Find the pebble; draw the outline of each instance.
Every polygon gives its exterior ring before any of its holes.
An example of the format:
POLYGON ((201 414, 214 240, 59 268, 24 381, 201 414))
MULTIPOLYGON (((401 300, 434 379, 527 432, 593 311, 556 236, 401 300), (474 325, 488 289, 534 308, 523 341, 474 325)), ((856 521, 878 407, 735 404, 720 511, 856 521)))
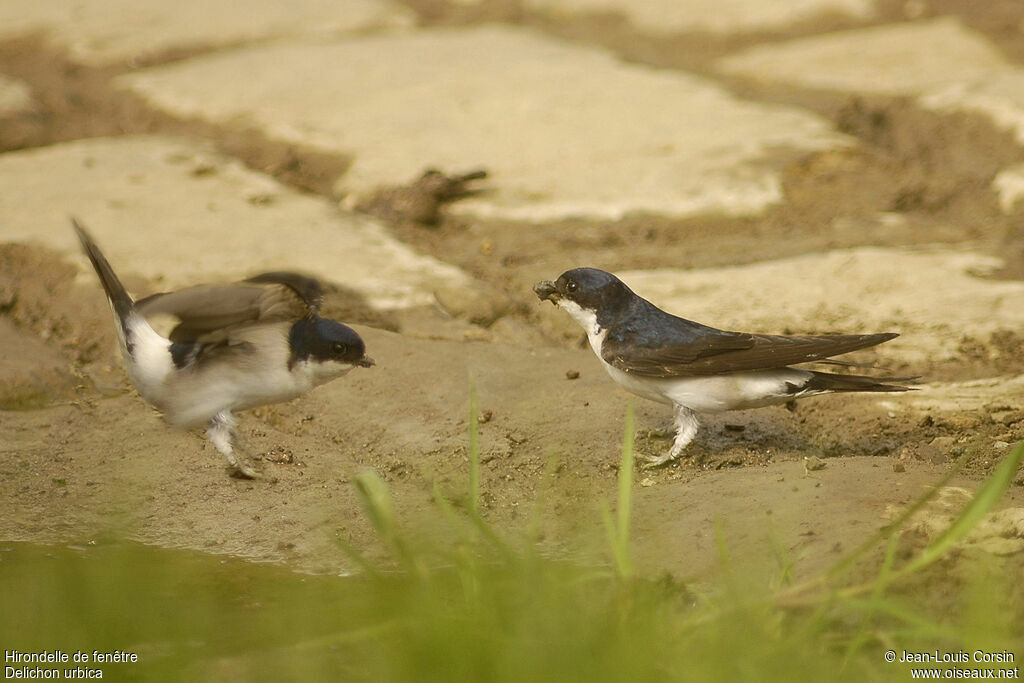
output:
POLYGON ((933 439, 927 444, 921 447, 917 458, 936 464, 940 464, 948 461, 950 453, 953 451, 956 443, 956 438, 951 436, 941 436, 933 439))
POLYGON ((827 462, 822 458, 815 456, 808 456, 803 458, 803 461, 805 472, 815 471, 823 469, 827 466, 827 462))

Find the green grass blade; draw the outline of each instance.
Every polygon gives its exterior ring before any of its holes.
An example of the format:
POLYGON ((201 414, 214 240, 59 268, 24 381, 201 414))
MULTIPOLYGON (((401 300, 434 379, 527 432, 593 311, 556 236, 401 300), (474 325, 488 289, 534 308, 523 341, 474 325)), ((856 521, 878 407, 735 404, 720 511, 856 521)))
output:
POLYGON ((602 519, 619 578, 632 577, 632 560, 630 546, 630 534, 634 456, 633 444, 635 429, 634 408, 631 401, 627 408, 620 465, 617 477, 617 514, 613 517, 607 506, 602 506, 601 511, 602 519))
MULTIPOLYGON (((918 498, 895 518, 845 556, 825 573, 788 588, 777 595, 775 601, 779 605, 794 605, 801 602, 815 590, 836 585, 842 577, 879 544, 894 538, 899 530, 919 511, 935 498, 940 490, 962 471, 975 451, 976 447, 967 451, 932 487, 928 492, 918 498)), ((859 585, 845 591, 864 592, 877 586, 877 580, 868 585, 859 585)), ((887 574, 886 584, 892 574, 887 574)))
POLYGON ((470 382, 469 439, 469 501, 470 509, 474 515, 479 514, 480 480, 479 431, 477 398, 475 380, 471 377, 470 382))
POLYGON ((635 426, 634 405, 631 400, 627 406, 622 448, 622 453, 618 475, 617 530, 616 536, 619 573, 622 578, 631 577, 633 569, 630 542, 630 534, 634 461, 634 446, 635 426))
POLYGON ((354 482, 365 511, 379 537, 410 574, 421 577, 424 570, 420 560, 407 546, 399 534, 396 519, 392 497, 385 483, 374 470, 365 470, 356 475, 354 482))
POLYGON ((371 562, 360 552, 347 541, 339 538, 333 538, 332 540, 335 546, 339 548, 365 575, 375 579, 380 579, 380 574, 371 562))
POLYGON ((617 573, 622 576, 626 567, 624 560, 620 552, 620 544, 616 527, 615 522, 607 503, 602 503, 600 510, 602 521, 611 551, 617 573))
POLYGON ((365 511, 378 535, 383 540, 390 545, 394 543, 397 533, 393 503, 386 485, 377 473, 372 470, 364 470, 356 475, 354 482, 357 491, 365 511))
POLYGON ((869 628, 875 612, 871 609, 872 605, 879 605, 883 603, 883 594, 894 564, 900 536, 894 532, 890 537, 884 558, 869 601, 865 601, 866 612, 865 617, 861 620, 857 629, 850 639, 841 667, 843 671, 847 669, 854 658, 871 639, 869 628))
POLYGON ((540 541, 543 516, 547 509, 546 503, 551 489, 551 483, 558 468, 560 456, 556 454, 551 454, 546 458, 543 473, 533 502, 530 508, 524 539, 529 546, 534 545, 540 541))
POLYGON ((937 560, 968 534, 994 506, 1011 485, 1024 457, 1024 441, 1022 441, 1004 458, 961 512, 954 522, 937 538, 933 541, 913 560, 892 575, 893 580, 918 570, 937 560))
POLYGON ((895 532, 905 525, 910 518, 935 498, 939 491, 958 475, 969 461, 972 450, 959 459, 956 464, 933 485, 930 491, 917 499, 894 519, 843 558, 828 571, 825 578, 833 580, 839 577, 850 569, 869 552, 881 542, 892 537, 895 532))
POLYGON ((635 426, 634 406, 633 402, 629 402, 625 418, 625 426, 623 438, 622 453, 618 475, 618 530, 620 541, 624 544, 629 544, 631 517, 633 476, 634 466, 634 448, 635 426))

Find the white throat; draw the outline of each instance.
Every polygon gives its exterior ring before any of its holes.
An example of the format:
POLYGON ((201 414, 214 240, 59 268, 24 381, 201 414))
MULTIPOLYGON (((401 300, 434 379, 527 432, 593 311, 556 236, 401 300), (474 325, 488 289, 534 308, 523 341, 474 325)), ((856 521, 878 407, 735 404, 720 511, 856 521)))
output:
POLYGON ((575 302, 564 298, 558 301, 557 305, 561 307, 566 311, 582 326, 586 333, 589 341, 592 347, 599 357, 601 356, 601 347, 607 331, 601 328, 597 320, 596 312, 591 310, 585 309, 575 302))
POLYGON ((307 360, 296 364, 292 372, 301 375, 314 387, 327 383, 350 372, 355 366, 351 364, 333 360, 315 362, 307 360))

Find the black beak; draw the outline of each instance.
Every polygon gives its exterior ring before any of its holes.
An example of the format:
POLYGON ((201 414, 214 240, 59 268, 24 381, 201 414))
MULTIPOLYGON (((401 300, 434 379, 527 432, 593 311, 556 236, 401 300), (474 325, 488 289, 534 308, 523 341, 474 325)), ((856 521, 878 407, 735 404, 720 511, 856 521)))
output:
POLYGON ((556 301, 559 296, 555 284, 550 281, 542 281, 533 286, 534 291, 541 300, 556 301))
POLYGON ((365 355, 364 357, 356 361, 355 365, 368 368, 375 365, 375 361, 371 358, 365 355))

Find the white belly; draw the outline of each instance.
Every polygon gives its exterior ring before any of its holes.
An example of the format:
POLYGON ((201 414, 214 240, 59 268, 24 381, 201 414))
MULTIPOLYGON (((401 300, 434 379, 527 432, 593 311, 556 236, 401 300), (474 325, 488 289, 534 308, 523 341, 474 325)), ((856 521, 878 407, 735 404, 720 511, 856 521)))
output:
POLYGON ((118 323, 116 327, 127 372, 132 383, 143 398, 152 404, 159 405, 164 396, 165 380, 175 370, 169 350, 170 341, 155 332, 142 317, 133 313, 127 320, 128 331, 123 331, 118 323), (126 337, 131 337, 132 353, 128 353, 126 345, 126 337))
POLYGON ((246 368, 229 365, 219 365, 202 372, 179 372, 169 378, 163 409, 167 420, 174 425, 187 427, 204 425, 215 415, 223 411, 240 411, 264 405, 288 401, 308 392, 314 386, 307 373, 288 372, 285 362, 246 368))
POLYGON ((308 392, 314 387, 347 373, 354 366, 337 362, 299 362, 289 369, 288 323, 283 323, 251 328, 241 339, 250 350, 225 353, 185 368, 175 368, 169 349, 170 341, 157 333, 143 317, 137 316, 129 320, 133 351, 130 356, 122 342, 129 377, 143 398, 163 412, 168 422, 181 427, 203 426, 219 413, 238 411, 291 400, 308 392))
POLYGON ((608 374, 625 389, 641 397, 663 403, 679 405, 701 412, 714 412, 753 408, 782 403, 801 395, 808 395, 792 388, 803 387, 812 376, 811 372, 788 368, 731 373, 724 375, 661 379, 631 375, 610 365, 603 359, 601 351, 608 330, 601 329, 593 312, 585 310, 573 302, 564 299, 558 302, 585 329, 590 344, 608 374))
POLYGON ((782 403, 796 397, 800 393, 793 391, 792 386, 801 387, 812 376, 810 372, 790 368, 734 373, 716 376, 675 378, 666 379, 639 377, 628 374, 602 361, 606 370, 613 379, 630 392, 651 400, 685 406, 699 412, 714 412, 753 408, 782 403))
POLYGON ((318 385, 336 378, 351 370, 351 365, 331 361, 323 362, 302 361, 288 368, 290 353, 286 337, 288 324, 254 328, 246 333, 246 340, 253 350, 211 358, 197 366, 187 367, 168 374, 163 384, 163 399, 159 405, 170 423, 185 427, 202 425, 219 413, 241 411, 265 405, 289 401, 306 393, 318 385))

